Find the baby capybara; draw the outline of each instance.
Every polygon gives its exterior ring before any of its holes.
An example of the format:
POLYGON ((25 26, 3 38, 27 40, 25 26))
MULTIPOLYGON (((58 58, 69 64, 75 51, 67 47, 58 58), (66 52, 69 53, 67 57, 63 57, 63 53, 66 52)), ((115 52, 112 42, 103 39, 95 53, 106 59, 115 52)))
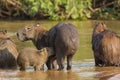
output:
POLYGON ((40 50, 38 50, 34 48, 30 48, 29 47, 22 49, 19 54, 17 60, 17 62, 20 68, 20 70, 24 70, 29 66, 33 66, 34 68, 34 70, 38 70, 42 69, 42 67, 45 63, 47 59, 50 55, 53 55, 53 50, 51 48, 45 47, 47 48, 43 48, 40 50))

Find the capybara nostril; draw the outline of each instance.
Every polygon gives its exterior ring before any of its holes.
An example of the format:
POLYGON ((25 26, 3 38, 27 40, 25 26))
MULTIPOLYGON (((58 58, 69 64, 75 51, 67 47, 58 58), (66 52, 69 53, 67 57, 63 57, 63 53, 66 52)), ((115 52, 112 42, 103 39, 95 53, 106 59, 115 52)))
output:
POLYGON ((19 37, 19 35, 20 34, 16 33, 17 37, 19 37))

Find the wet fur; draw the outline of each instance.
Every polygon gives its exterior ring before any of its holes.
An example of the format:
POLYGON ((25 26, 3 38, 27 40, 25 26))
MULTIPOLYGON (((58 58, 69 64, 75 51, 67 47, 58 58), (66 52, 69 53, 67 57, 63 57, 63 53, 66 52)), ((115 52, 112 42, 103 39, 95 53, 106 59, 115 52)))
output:
POLYGON ((73 56, 76 52, 78 48, 79 42, 79 35, 76 28, 74 27, 75 26, 69 23, 58 23, 58 24, 54 26, 54 27, 49 30, 49 31, 40 26, 39 27, 33 26, 35 27, 27 26, 32 28, 30 29, 34 31, 31 31, 31 33, 34 33, 34 37, 30 38, 32 35, 30 37, 29 33, 28 35, 26 34, 30 31, 23 31, 26 29, 24 28, 19 30, 17 33, 18 38, 22 41, 23 39, 23 41, 32 40, 34 44, 37 48, 38 49, 40 49, 44 47, 52 47, 55 53, 55 54, 53 57, 49 57, 48 61, 47 62, 48 69, 52 69, 51 64, 52 61, 51 61, 54 57, 54 60, 56 56, 59 67, 59 70, 62 70, 64 67, 64 63, 63 65, 65 57, 67 56, 67 68, 68 70, 71 69, 72 59, 73 56), (22 32, 26 32, 25 35, 21 35, 24 33, 22 32))
POLYGON ((19 54, 17 60, 18 64, 20 68, 20 70, 24 70, 29 66, 33 66, 34 68, 34 70, 38 70, 42 69, 42 67, 46 62, 49 56, 53 54, 53 50, 50 48, 43 48, 40 50, 38 50, 34 48, 25 47, 27 48, 22 49, 19 54))
POLYGON ((3 69, 16 69, 17 67, 17 62, 16 61, 18 54, 16 46, 13 40, 10 39, 10 37, 8 37, 7 33, 0 31, 0 68, 3 69))
POLYGON ((94 29, 93 33, 92 42, 92 46, 94 54, 95 61, 95 65, 98 66, 120 66, 120 50, 119 52, 120 48, 120 38, 116 33, 111 31, 107 29, 108 28, 104 26, 107 26, 103 23, 98 23, 94 29), (101 31, 97 33, 96 32, 96 31, 101 31), (99 30, 101 29, 102 31, 99 30), (100 28, 97 28, 98 27, 100 28))

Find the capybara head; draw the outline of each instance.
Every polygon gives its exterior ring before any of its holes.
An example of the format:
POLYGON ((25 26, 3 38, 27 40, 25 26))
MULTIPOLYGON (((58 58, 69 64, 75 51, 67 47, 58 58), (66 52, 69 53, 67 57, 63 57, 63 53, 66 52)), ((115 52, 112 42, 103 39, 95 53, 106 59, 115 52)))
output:
POLYGON ((22 41, 32 40, 35 36, 36 31, 35 33, 36 29, 41 25, 38 24, 34 24, 36 25, 28 25, 18 31, 17 34, 18 39, 22 41))
POLYGON ((105 30, 107 30, 107 28, 106 24, 102 22, 99 22, 95 24, 95 27, 93 31, 93 36, 95 36, 101 32, 105 30))
POLYGON ((33 38, 34 36, 35 31, 35 27, 40 26, 38 25, 28 25, 18 31, 17 34, 18 39, 22 41, 25 41, 33 38))
POLYGON ((7 35, 7 30, 1 30, 0 33, 0 39, 5 39, 10 37, 7 35))

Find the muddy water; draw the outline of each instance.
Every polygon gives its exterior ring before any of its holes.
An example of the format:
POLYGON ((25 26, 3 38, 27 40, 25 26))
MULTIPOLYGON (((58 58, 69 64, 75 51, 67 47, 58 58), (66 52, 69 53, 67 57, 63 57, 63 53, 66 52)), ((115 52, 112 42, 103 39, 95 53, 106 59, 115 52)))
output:
MULTIPOLYGON (((71 71, 68 71, 65 69, 62 71, 53 70, 49 71, 47 69, 45 65, 45 71, 33 71, 33 68, 31 67, 27 69, 28 70, 22 72, 18 70, 0 70, 0 80, 115 80, 120 79, 120 68, 118 67, 96 67, 94 66, 94 62, 93 53, 91 47, 91 37, 93 28, 96 21, 67 21, 73 23, 77 28, 79 32, 80 38, 80 44, 79 49, 75 55, 73 61, 73 67, 71 71)), ((17 45, 18 50, 20 50, 25 47, 29 46, 30 47, 34 47, 32 43, 32 42, 29 41, 25 42, 21 42, 16 38, 15 34, 17 30, 24 26, 28 24, 38 23, 38 22, 43 26, 49 29, 59 22, 51 21, 0 21, 0 30, 3 29, 9 30, 8 31, 9 36, 11 36, 17 45)), ((116 32, 120 35, 120 22, 118 21, 104 21, 108 26, 109 29, 116 32)), ((66 69, 66 61, 65 63, 65 67, 66 69)))

